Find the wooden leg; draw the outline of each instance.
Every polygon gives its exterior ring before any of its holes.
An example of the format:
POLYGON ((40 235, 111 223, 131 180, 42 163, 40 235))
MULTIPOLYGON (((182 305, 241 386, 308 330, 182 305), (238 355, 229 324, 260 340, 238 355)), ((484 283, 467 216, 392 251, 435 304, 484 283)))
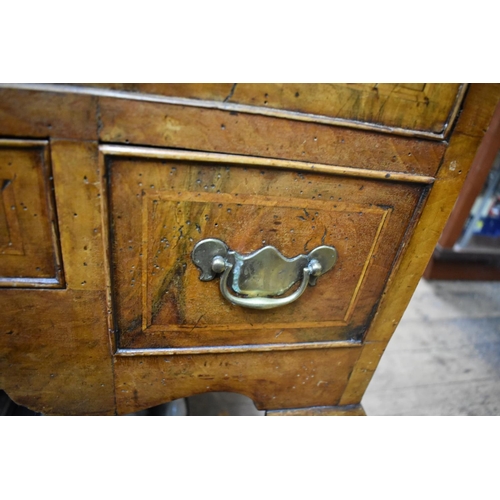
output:
POLYGON ((362 406, 360 405, 332 406, 324 406, 303 408, 276 410, 270 410, 266 411, 266 416, 367 416, 362 406))

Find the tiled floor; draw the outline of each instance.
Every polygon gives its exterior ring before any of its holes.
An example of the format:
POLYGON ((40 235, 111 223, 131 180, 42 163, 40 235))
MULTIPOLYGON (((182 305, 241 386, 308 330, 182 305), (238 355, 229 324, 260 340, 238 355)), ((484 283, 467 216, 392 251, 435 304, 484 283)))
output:
POLYGON ((443 282, 422 280, 382 359, 362 402, 367 415, 500 415, 500 282, 443 282))

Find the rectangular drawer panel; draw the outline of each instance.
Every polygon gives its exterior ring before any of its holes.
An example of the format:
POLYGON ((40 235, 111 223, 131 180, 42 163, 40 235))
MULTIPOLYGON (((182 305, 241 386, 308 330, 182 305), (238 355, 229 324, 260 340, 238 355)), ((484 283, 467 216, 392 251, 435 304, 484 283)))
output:
POLYGON ((59 246, 56 228, 56 220, 52 194, 52 185, 48 147, 48 143, 44 141, 0 140, 0 287, 63 287, 62 269, 60 262, 59 246))
POLYGON ((107 156, 110 207, 112 279, 115 321, 121 348, 171 348, 331 341, 338 340, 360 340, 366 331, 413 216, 426 189, 422 184, 293 170, 232 163, 230 156, 215 163, 187 156, 185 160, 134 157, 132 147, 128 157, 107 156), (218 238, 239 253, 248 254, 270 244, 290 258, 321 245, 333 245, 338 251, 338 262, 332 270, 320 277, 315 287, 308 287, 300 300, 283 307, 262 311, 232 305, 221 296, 218 279, 208 282, 199 281, 200 273, 191 260, 191 253, 196 243, 207 238, 218 238))

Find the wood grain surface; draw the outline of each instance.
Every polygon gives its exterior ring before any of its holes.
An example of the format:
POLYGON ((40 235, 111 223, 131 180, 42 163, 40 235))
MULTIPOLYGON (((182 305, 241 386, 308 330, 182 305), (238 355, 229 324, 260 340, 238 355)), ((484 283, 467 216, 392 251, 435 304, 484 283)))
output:
POLYGON ((406 84, 371 83, 357 84, 316 84, 312 83, 292 84, 241 84, 100 84, 82 85, 127 92, 185 98, 187 99, 213 101, 228 105, 235 104, 259 108, 262 113, 271 113, 288 112, 290 117, 297 119, 306 119, 306 115, 312 115, 317 119, 322 118, 336 120, 336 124, 342 121, 372 124, 394 129, 398 132, 407 131, 424 131, 434 135, 442 134, 452 125, 455 114, 463 96, 464 86, 459 84, 432 84, 428 83, 406 84))
MULTIPOLYGON (((436 98, 441 104, 416 104, 433 87, 405 86, 392 89, 382 112, 360 96, 358 112, 353 100, 344 100, 351 120, 374 119, 406 126, 406 118, 434 136, 431 140, 391 135, 388 130, 377 132, 268 115, 199 106, 74 93, 66 88, 56 92, 0 88, 0 136, 7 139, 48 141, 45 150, 52 166, 55 204, 66 289, 0 289, 0 386, 17 402, 44 414, 125 414, 178 398, 209 391, 234 391, 250 396, 261 409, 321 414, 358 408, 362 395, 430 257, 500 97, 500 85, 471 84, 448 143, 439 139, 445 121, 454 122, 448 94, 436 98), (282 318, 245 312, 221 302, 216 282, 200 283, 188 257, 196 239, 210 236, 225 238, 234 249, 245 254, 269 242, 291 257, 323 242, 337 246, 341 257, 331 277, 321 277, 316 288, 309 288, 301 301, 282 318), (108 143, 209 154, 240 155, 234 162, 184 158, 111 155, 108 143), (260 342, 267 350, 251 350, 251 342, 260 342), (280 162, 258 166, 254 158, 280 162), (330 340, 334 345, 314 344, 313 340, 330 340), (212 346, 228 350, 213 352, 203 350, 212 346), (314 173, 313 164, 322 164, 323 171, 314 173), (301 161, 297 169, 284 161, 301 161), (116 345, 115 328, 121 333, 116 345), (250 156, 247 166, 241 157, 250 156)), ((275 87, 268 102, 305 114, 313 98, 275 87), (300 111, 286 103, 296 98, 300 111)), ((229 99, 246 99, 245 88, 229 87, 229 99)), ((344 92, 376 92, 365 88, 336 89, 335 93, 341 99, 344 92)), ((446 86, 436 90, 456 94, 458 87, 446 86)), ((336 100, 325 91, 325 109, 336 100)))
POLYGON ((417 174, 433 176, 437 172, 446 144, 423 140, 418 140, 346 128, 288 120, 281 118, 186 106, 99 97, 100 121, 100 137, 103 142, 125 144, 147 145, 210 152, 222 152, 242 155, 323 163, 332 165, 417 174))
POLYGON ((4 88, 0 87, 0 128, 2 136, 7 137, 38 138, 45 139, 49 138, 76 139, 81 141, 97 139, 99 126, 98 117, 98 98, 93 96, 85 96, 69 93, 55 93, 4 88))
POLYGON ((0 385, 14 401, 43 414, 114 414, 115 410, 111 338, 107 320, 108 310, 104 264, 100 191, 101 183, 98 168, 96 143, 68 141, 53 141, 51 145, 53 173, 62 253, 66 274, 66 290, 21 290, 3 289, 0 294, 0 385))
POLYGON ((269 158, 305 161, 332 165, 434 176, 439 167, 446 143, 402 137, 354 129, 344 126, 331 126, 310 122, 299 122, 280 117, 256 115, 249 113, 126 99, 116 99, 104 96, 74 94, 70 92, 50 92, 4 88, 0 84, 0 119, 2 135, 9 137, 52 138, 90 140, 98 139, 102 142, 168 147, 210 152, 222 152, 269 158))
POLYGON ((116 398, 118 414, 124 414, 157 405, 163 402, 210 391, 222 391, 237 392, 251 398, 259 409, 291 408, 327 405, 336 407, 361 350, 359 346, 349 348, 290 351, 196 355, 133 357, 115 356, 116 398))
POLYGON ((341 400, 341 404, 358 404, 369 383, 388 342, 397 326, 425 269, 453 207, 470 168, 477 150, 493 116, 494 111, 500 99, 500 85, 477 84, 471 86, 463 109, 452 136, 437 178, 418 224, 398 266, 396 266, 383 294, 380 306, 366 337, 367 343, 341 400))
POLYGON ((59 288, 64 286, 64 280, 58 238, 58 223, 53 200, 52 175, 47 141, 0 140, 0 287, 28 287, 59 288))
POLYGON ((4 289, 0 295, 0 385, 16 403, 44 414, 91 415, 113 414, 115 410, 112 363, 107 330, 105 293, 101 291, 88 292, 67 290, 12 290, 4 289))
POLYGON ((151 348, 238 345, 336 340, 360 340, 364 334, 409 224, 426 190, 425 186, 407 183, 383 182, 368 179, 278 170, 231 164, 229 159, 220 164, 197 161, 146 161, 135 157, 131 147, 129 158, 111 157, 107 159, 110 211, 113 287, 115 294, 116 319, 121 348, 151 348), (191 260, 191 253, 196 243, 206 238, 222 239, 233 250, 247 254, 270 244, 290 258, 324 244, 336 246, 340 258, 334 269, 320 278, 316 287, 309 287, 303 298, 287 306, 262 312, 231 305, 220 295, 218 281, 200 282, 198 270, 191 260))

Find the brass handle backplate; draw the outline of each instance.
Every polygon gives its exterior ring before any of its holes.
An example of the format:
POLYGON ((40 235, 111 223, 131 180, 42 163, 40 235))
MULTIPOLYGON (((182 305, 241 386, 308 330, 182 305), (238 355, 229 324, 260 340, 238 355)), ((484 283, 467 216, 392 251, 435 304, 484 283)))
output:
POLYGON ((270 309, 288 304, 296 300, 305 292, 307 285, 314 286, 318 277, 332 269, 337 260, 337 252, 334 247, 324 245, 316 248, 306 255, 302 254, 292 258, 285 258, 274 246, 267 246, 247 255, 243 255, 231 250, 223 241, 210 238, 198 242, 192 251, 192 260, 201 272, 200 280, 209 281, 222 273, 220 280, 220 289, 223 297, 233 304, 254 309, 270 309), (296 283, 302 280, 298 289, 290 295, 284 297, 280 297, 296 283))

